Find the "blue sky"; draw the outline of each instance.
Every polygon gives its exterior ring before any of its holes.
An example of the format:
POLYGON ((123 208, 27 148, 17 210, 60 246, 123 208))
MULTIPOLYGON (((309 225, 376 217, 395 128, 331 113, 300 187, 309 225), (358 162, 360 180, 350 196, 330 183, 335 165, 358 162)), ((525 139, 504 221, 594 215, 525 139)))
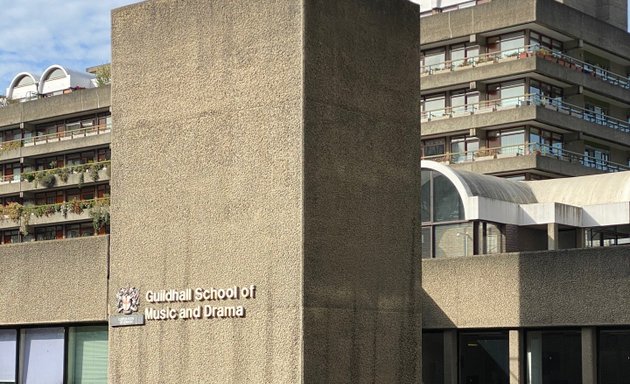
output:
POLYGON ((110 17, 111 9, 141 1, 139 0, 0 0, 0 91, 0 95, 4 94, 12 78, 19 72, 26 71, 41 75, 45 68, 53 64, 59 64, 72 69, 83 70, 88 67, 110 62, 111 58, 110 35, 111 24, 110 17))

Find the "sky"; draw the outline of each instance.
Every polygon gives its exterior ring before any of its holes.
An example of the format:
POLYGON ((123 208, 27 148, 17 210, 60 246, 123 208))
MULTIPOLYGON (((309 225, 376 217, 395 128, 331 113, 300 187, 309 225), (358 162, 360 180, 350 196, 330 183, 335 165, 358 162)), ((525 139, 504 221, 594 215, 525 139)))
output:
POLYGON ((138 2, 141 0, 0 0, 0 84, 0 95, 4 94, 14 76, 24 71, 39 75, 52 64, 58 64, 76 70, 83 71, 88 67, 111 62, 111 48, 110 44, 111 30, 110 11, 114 8, 138 2))

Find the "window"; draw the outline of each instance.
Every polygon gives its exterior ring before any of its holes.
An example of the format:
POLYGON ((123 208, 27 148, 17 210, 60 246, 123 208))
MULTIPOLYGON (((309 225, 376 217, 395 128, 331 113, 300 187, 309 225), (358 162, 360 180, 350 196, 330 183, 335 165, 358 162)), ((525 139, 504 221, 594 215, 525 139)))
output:
POLYGON ((16 379, 15 371, 16 363, 17 341, 17 331, 12 329, 0 329, 0 383, 15 383, 16 379))
POLYGON ((529 92, 532 98, 533 103, 541 104, 562 105, 563 93, 562 88, 538 81, 539 80, 529 79, 529 92))
POLYGON ((611 384, 626 383, 630 377, 630 330, 624 329, 602 330, 599 333, 599 339, 597 356, 599 361, 598 366, 599 384, 611 384))
POLYGON ((64 360, 64 342, 65 332, 64 328, 34 328, 32 329, 22 329, 22 336, 21 350, 22 362, 21 382, 25 384, 57 384, 63 382, 64 360))
POLYGON ((509 384, 509 356, 508 335, 507 331, 500 331, 498 332, 482 332, 478 333, 468 332, 464 332, 460 333, 459 353, 460 375, 460 384, 466 384, 474 383, 477 384, 509 384))
POLYGON ((438 139, 423 140, 421 143, 422 157, 429 157, 441 155, 445 154, 445 139, 442 138, 438 139))
POLYGON ((445 113, 445 94, 439 94, 437 95, 425 96, 421 97, 421 115, 423 118, 427 118, 443 116, 445 113))
POLYGON ((527 331, 527 370, 528 384, 561 383, 559 382, 572 383, 582 383, 581 348, 581 334, 580 330, 550 330, 548 331, 527 331))
POLYGON ((508 107, 522 104, 525 100, 525 80, 519 80, 518 81, 488 85, 487 89, 488 99, 490 101, 489 105, 495 105, 499 107, 508 107))
POLYGON ((463 66, 470 64, 474 61, 477 61, 480 52, 480 48, 478 44, 471 45, 469 43, 452 46, 450 51, 451 57, 451 62, 453 67, 463 66))
POLYGON ((108 352, 108 338, 106 326, 94 326, 90 327, 73 327, 69 328, 68 348, 68 361, 67 365, 68 379, 68 383, 86 383, 97 384, 101 383, 106 384, 107 380, 108 352))
POLYGON ((475 153, 479 148, 479 140, 477 137, 466 136, 462 137, 451 138, 451 161, 455 163, 460 163, 470 161, 472 161, 475 153))
POLYGON ((542 153, 558 157, 562 156, 563 142, 563 137, 561 134, 548 131, 533 127, 529 127, 529 135, 530 151, 539 151, 542 153))
POLYGON ((10 230, 8 231, 4 231, 2 237, 2 244, 8 244, 19 243, 20 241, 19 234, 18 230, 10 230))
POLYGON ((520 155, 524 155, 525 130, 522 126, 521 128, 516 128, 492 131, 489 131, 487 135, 488 139, 488 148, 496 148, 497 153, 501 154, 520 155))
POLYGON ((442 49, 438 49, 424 52, 421 56, 421 67, 423 72, 431 72, 436 70, 440 70, 445 68, 446 52, 444 48, 440 48, 442 49))
POLYGON ((607 170, 609 162, 610 155, 609 150, 595 147, 591 146, 586 146, 584 151, 584 155, 582 163, 586 166, 589 167, 603 170, 607 170))
POLYGON ((108 347, 108 330, 106 325, 96 325, 94 326, 33 328, 11 329, 0 329, 0 383, 42 384, 79 383, 107 383, 108 347))
POLYGON ((427 384, 432 383, 444 383, 444 336, 443 332, 437 331, 435 332, 422 332, 422 366, 423 370, 422 375, 422 382, 427 384))
POLYGON ((529 42, 530 46, 534 49, 538 49, 543 48, 547 49, 551 51, 558 52, 562 51, 563 45, 561 41, 542 35, 534 31, 530 31, 529 42))
POLYGON ((63 238, 63 226, 57 225, 58 226, 37 227, 34 232, 35 240, 38 241, 50 240, 61 239, 63 238))
POLYGON ((508 57, 516 55, 524 50, 525 42, 525 35, 523 31, 512 33, 488 38, 487 43, 488 49, 490 53, 496 52, 500 52, 502 57, 508 57))
POLYGON ((432 170, 422 169, 421 174, 421 220, 424 225, 422 229, 421 238, 423 258, 440 257, 453 257, 474 254, 474 234, 472 222, 464 222, 464 211, 462 201, 454 185, 443 175, 432 170))
POLYGON ((462 90, 453 92, 450 99, 451 103, 451 109, 453 113, 463 113, 467 112, 472 111, 478 106, 479 100, 479 92, 477 91, 462 90))

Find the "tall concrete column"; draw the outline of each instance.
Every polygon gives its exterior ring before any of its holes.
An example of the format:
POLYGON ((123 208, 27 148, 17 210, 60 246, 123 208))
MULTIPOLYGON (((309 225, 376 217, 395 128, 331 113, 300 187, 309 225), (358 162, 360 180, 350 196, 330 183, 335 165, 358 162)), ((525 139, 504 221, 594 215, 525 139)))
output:
POLYGON ((596 328, 592 327, 583 327, 581 331, 582 339, 582 384, 597 384, 597 355, 596 328))
POLYGON ((405 0, 275 1, 153 0, 113 11, 112 42, 112 195, 110 313, 115 313, 116 290, 129 284, 147 290, 248 286, 256 285, 256 298, 212 302, 140 303, 140 310, 242 304, 246 315, 239 318, 149 321, 144 326, 113 328, 110 333, 110 382, 317 383, 411 383, 420 381, 420 323, 419 162, 419 6, 405 0))
POLYGON ((559 235, 558 228, 558 224, 554 223, 549 223, 547 224, 548 246, 548 250, 556 250, 558 249, 559 235))
POLYGON ((521 384, 525 382, 525 378, 523 376, 523 366, 524 358, 521 354, 523 343, 523 330, 509 330, 509 379, 510 384, 521 384))

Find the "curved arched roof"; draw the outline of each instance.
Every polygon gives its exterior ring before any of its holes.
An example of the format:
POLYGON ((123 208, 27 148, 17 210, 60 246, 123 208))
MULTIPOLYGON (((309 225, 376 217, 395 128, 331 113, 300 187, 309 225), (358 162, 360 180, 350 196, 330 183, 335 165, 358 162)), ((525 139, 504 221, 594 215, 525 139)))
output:
POLYGON ((41 79, 44 81, 48 80, 48 78, 52 72, 53 72, 57 69, 59 69, 64 72, 65 76, 68 76, 68 72, 65 68, 60 65, 57 65, 56 64, 49 66, 43 73, 41 79))
POLYGON ((23 78, 27 76, 31 78, 33 81, 33 85, 36 91, 39 80, 39 76, 31 74, 32 73, 26 72, 20 72, 13 78, 7 90, 7 98, 11 99, 13 95, 13 91, 15 88, 23 78))
POLYGON ((440 173, 447 177, 456 187, 462 197, 469 197, 478 196, 498 200, 522 204, 537 203, 537 198, 527 184, 521 182, 513 181, 492 176, 459 170, 455 170, 445 165, 433 161, 425 160, 421 160, 421 169, 431 169, 440 173))
POLYGON ((539 202, 559 202, 570 205, 577 206, 583 206, 609 203, 630 202, 630 170, 625 172, 611 173, 558 179, 534 181, 526 182, 536 197, 539 202))

